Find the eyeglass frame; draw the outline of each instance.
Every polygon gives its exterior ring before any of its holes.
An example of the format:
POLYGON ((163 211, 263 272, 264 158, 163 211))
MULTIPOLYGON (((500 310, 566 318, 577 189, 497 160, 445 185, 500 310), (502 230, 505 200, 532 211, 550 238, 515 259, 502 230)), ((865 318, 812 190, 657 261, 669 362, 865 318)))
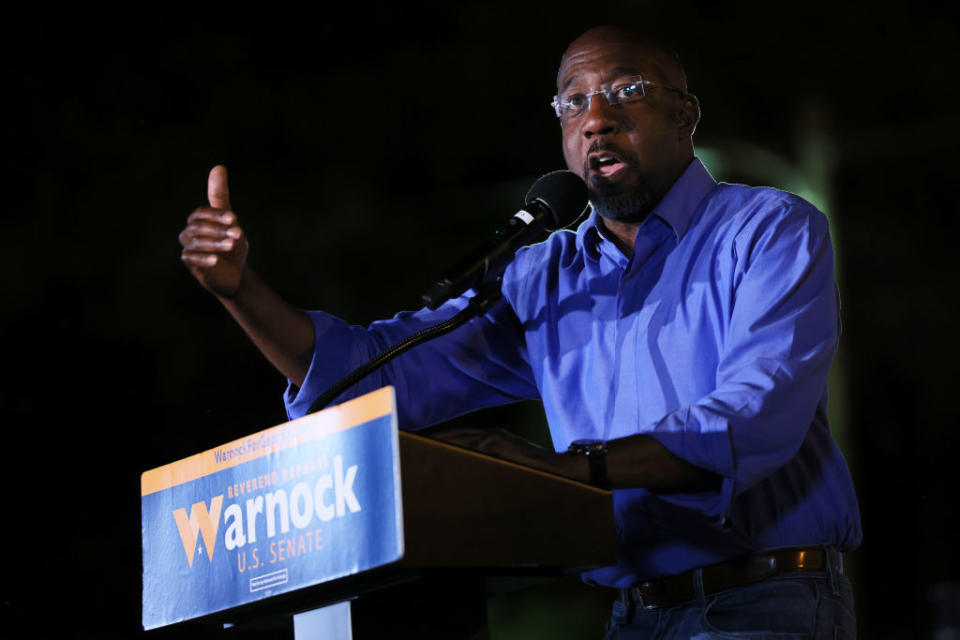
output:
MULTIPOLYGON (((646 80, 638 74, 627 78, 627 82, 623 86, 618 87, 618 91, 628 86, 634 85, 640 87, 640 94, 637 98, 630 100, 622 100, 617 98, 611 87, 620 80, 612 81, 601 85, 600 89, 584 93, 574 94, 574 98, 578 96, 585 98, 587 102, 582 111, 572 116, 567 116, 567 119, 579 117, 588 111, 592 104, 593 95, 603 94, 609 105, 614 106, 620 104, 631 104, 643 100, 646 96, 646 88, 660 88, 675 92, 683 96, 691 95, 680 89, 646 80)), ((553 107, 558 118, 564 121, 564 116, 561 112, 560 93, 554 96, 549 106, 553 107)))

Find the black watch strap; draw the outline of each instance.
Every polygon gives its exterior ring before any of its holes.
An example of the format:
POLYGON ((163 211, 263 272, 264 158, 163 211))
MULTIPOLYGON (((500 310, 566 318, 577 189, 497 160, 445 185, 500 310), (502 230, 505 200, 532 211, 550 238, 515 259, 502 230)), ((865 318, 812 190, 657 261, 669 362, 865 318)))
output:
POLYGON ((600 440, 578 440, 571 443, 566 453, 574 455, 585 456, 588 460, 590 475, 590 482, 595 485, 604 489, 610 490, 610 483, 608 477, 606 455, 607 451, 605 442, 600 440))

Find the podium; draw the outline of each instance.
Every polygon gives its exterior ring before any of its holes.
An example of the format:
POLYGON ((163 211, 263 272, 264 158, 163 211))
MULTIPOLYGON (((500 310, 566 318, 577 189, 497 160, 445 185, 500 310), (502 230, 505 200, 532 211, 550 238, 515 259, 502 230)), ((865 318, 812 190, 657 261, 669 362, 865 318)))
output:
POLYGON ((310 627, 323 624, 328 637, 350 637, 351 601, 355 617, 375 615, 380 607, 430 621, 423 628, 437 627, 437 637, 458 637, 454 631, 442 631, 441 611, 449 618, 484 617, 486 593, 492 583, 533 576, 560 575, 615 563, 612 495, 608 491, 397 429, 393 388, 387 387, 351 401, 144 473, 141 480, 144 578, 143 625, 146 630, 189 621, 216 624, 234 624, 293 615, 298 640, 312 637, 310 627))

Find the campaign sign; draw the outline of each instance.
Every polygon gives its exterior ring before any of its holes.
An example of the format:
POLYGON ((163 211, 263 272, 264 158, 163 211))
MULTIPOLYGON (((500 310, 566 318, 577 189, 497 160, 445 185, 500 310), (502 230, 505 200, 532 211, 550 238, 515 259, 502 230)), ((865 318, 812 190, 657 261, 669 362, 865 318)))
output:
POLYGON ((404 553, 397 425, 393 387, 387 387, 340 405, 248 436, 142 474, 143 627, 150 629, 193 618, 364 571, 399 560, 404 553))

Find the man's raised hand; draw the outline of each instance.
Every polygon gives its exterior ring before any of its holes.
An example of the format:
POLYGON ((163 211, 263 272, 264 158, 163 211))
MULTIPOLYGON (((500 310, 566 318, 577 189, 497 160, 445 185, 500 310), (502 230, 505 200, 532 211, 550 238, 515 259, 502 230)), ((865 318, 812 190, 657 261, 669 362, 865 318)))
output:
POLYGON ((248 250, 248 244, 242 230, 237 224, 237 218, 230 208, 226 168, 219 164, 211 170, 208 179, 208 207, 199 207, 188 216, 187 227, 178 236, 183 249, 180 258, 201 285, 218 296, 229 298, 235 295, 240 286, 244 272, 248 250))

